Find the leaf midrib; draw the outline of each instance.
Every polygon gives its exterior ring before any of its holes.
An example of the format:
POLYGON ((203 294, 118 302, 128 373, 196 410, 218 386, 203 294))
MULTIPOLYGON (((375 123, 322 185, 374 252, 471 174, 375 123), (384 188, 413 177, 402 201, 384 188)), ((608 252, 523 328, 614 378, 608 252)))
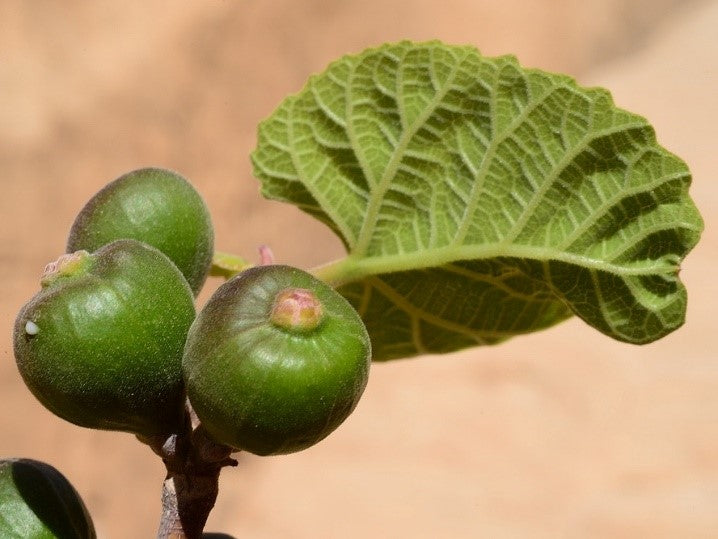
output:
POLYGON ((463 260, 485 260, 501 258, 523 259, 544 262, 551 261, 567 263, 590 270, 610 273, 621 277, 662 275, 673 276, 678 272, 678 265, 672 261, 664 260, 645 261, 648 263, 638 262, 630 265, 620 264, 571 252, 559 251, 552 248, 518 244, 491 243, 489 244, 443 247, 420 252, 364 257, 352 255, 313 270, 316 276, 327 282, 337 285, 357 281, 367 277, 387 273, 425 269, 437 267, 463 260))

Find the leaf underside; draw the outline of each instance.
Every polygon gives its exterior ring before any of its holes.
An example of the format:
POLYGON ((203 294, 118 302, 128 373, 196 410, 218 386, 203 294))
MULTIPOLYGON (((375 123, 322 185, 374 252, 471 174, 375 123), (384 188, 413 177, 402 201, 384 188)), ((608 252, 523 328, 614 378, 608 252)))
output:
POLYGON ((548 327, 575 314, 600 331, 622 341, 646 344, 681 326, 685 316, 686 290, 678 278, 679 263, 698 240, 703 221, 687 193, 691 178, 684 162, 657 144, 653 128, 642 117, 616 108, 607 90, 580 87, 569 77, 520 67, 514 57, 483 58, 475 48, 403 41, 341 58, 309 81, 303 91, 286 99, 259 128, 259 142, 251 158, 265 197, 292 203, 328 225, 343 240, 348 256, 316 272, 334 285, 361 313, 371 337, 375 361, 451 351, 469 346, 496 343, 516 335, 548 327))

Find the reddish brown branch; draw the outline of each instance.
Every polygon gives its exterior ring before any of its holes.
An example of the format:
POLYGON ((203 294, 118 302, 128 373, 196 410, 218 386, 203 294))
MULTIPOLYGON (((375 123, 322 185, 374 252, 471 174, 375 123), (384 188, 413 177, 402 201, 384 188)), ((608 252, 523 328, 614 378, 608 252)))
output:
POLYGON ((230 458, 231 448, 214 442, 199 425, 194 427, 189 419, 192 415, 189 409, 184 432, 171 435, 163 439, 143 440, 162 458, 168 472, 162 487, 162 513, 157 538, 162 539, 196 539, 200 538, 210 512, 214 506, 218 492, 218 481, 220 472, 223 467, 237 465, 237 461, 230 458))

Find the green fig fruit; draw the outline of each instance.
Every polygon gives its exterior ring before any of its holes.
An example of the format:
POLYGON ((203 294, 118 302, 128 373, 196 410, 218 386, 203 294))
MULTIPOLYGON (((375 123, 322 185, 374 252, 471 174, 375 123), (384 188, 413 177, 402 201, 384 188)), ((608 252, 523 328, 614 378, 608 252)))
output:
POLYGON ((161 435, 172 431, 183 418, 184 394, 181 370, 182 352, 187 332, 194 318, 194 299, 188 284, 176 266, 159 250, 134 240, 117 240, 91 254, 81 251, 65 256, 47 267, 41 282, 43 287, 20 311, 14 327, 14 352, 19 370, 27 386, 43 405, 57 415, 75 424, 91 428, 126 431, 146 436, 161 435))
POLYGON ((96 535, 92 520, 80 496, 70 483, 58 470, 46 463, 29 459, 2 459, 0 463, 0 537, 7 538, 38 539, 94 539, 96 535))
POLYGON ((114 240, 126 238, 144 242, 160 250, 174 262, 188 281, 195 296, 200 291, 207 277, 212 261, 214 245, 214 234, 209 212, 203 200, 190 183, 181 176, 173 172, 157 168, 145 168, 125 174, 107 185, 92 197, 80 212, 72 226, 67 245, 67 253, 83 250, 91 252, 114 240))
POLYGON ((282 454, 302 450, 320 441, 337 428, 354 409, 367 383, 371 352, 369 337, 360 317, 347 301, 332 288, 302 270, 282 265, 252 267, 228 281, 218 289, 198 316, 190 329, 183 359, 183 369, 188 396, 203 426, 214 439, 226 445, 260 455, 282 454))

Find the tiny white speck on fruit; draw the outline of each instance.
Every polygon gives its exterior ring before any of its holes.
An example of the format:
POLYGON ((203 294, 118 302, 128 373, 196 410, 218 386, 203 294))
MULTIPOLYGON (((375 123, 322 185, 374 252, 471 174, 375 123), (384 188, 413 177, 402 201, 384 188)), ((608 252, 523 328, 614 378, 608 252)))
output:
POLYGON ((39 333, 39 329, 38 325, 33 322, 28 320, 25 325, 25 332, 29 335, 36 335, 39 333))

